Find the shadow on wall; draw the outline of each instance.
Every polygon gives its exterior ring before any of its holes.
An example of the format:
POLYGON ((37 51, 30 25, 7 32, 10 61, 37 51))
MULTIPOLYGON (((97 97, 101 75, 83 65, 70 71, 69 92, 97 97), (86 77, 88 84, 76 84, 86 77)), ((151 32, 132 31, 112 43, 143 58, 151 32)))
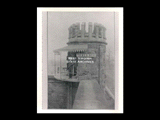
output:
POLYGON ((75 98, 75 94, 76 94, 79 83, 80 82, 73 82, 61 81, 56 79, 52 76, 53 77, 49 77, 48 82, 48 109, 71 109, 73 105, 73 102, 75 98))

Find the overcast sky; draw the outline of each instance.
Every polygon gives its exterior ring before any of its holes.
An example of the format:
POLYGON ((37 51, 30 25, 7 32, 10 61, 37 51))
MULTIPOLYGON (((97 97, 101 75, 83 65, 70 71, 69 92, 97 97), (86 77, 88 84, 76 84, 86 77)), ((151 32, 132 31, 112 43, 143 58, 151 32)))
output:
POLYGON ((86 22, 86 31, 88 31, 88 22, 96 23, 100 23, 101 24, 108 30, 106 30, 106 34, 107 40, 105 41, 109 44, 107 44, 107 49, 109 48, 110 50, 114 52, 114 12, 48 12, 48 60, 53 60, 54 58, 53 50, 66 46, 67 46, 68 39, 69 33, 68 28, 73 24, 77 22, 83 23, 81 22, 86 22))

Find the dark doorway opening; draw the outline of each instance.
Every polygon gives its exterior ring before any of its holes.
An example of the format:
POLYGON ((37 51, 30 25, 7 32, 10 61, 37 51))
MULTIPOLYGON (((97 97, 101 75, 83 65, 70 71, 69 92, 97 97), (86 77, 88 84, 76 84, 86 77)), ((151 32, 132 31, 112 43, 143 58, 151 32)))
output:
POLYGON ((77 70, 78 62, 78 58, 76 56, 76 52, 68 52, 67 60, 69 60, 68 57, 73 57, 77 59, 73 60, 77 62, 73 63, 69 63, 71 62, 67 63, 67 68, 69 75, 70 80, 72 77, 77 75, 77 70))

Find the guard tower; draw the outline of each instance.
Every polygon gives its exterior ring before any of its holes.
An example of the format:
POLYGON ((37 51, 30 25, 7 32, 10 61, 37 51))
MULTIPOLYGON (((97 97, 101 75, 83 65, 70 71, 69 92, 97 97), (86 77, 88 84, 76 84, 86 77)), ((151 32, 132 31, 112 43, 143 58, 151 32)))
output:
MULTIPOLYGON (((71 63, 67 63, 67 68, 66 70, 68 74, 68 81, 69 79, 82 80, 89 80, 94 79, 98 80, 99 83, 102 83, 106 76, 106 67, 105 60, 106 44, 107 46, 106 39, 106 28, 102 25, 97 23, 93 23, 93 25, 90 21, 88 24, 88 32, 86 32, 86 23, 84 22, 80 23, 82 24, 78 23, 73 24, 68 28, 69 34, 69 40, 67 43, 68 46, 58 49, 54 51, 57 55, 61 55, 60 53, 63 51, 67 51, 66 61, 67 59, 72 57, 76 59, 74 60, 77 62, 71 63), (88 59, 92 59, 92 62, 83 62, 81 61, 85 61, 88 59), (81 60, 78 59, 81 58, 81 60)), ((59 66, 61 72, 61 66, 59 66)))

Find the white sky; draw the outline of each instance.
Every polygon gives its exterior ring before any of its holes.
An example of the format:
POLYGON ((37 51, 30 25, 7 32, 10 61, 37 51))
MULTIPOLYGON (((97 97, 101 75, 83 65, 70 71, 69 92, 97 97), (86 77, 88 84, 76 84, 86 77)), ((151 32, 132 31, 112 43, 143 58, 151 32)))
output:
POLYGON ((71 25, 77 22, 83 23, 81 22, 86 22, 86 31, 88 31, 88 22, 92 22, 92 24, 95 22, 102 24, 107 30, 106 31, 106 35, 107 39, 106 41, 108 44, 106 48, 108 49, 109 48, 114 54, 114 12, 55 12, 49 11, 48 14, 48 60, 53 60, 54 54, 53 55, 53 50, 66 46, 67 46, 68 39, 69 33, 68 29, 70 26, 71 25))

